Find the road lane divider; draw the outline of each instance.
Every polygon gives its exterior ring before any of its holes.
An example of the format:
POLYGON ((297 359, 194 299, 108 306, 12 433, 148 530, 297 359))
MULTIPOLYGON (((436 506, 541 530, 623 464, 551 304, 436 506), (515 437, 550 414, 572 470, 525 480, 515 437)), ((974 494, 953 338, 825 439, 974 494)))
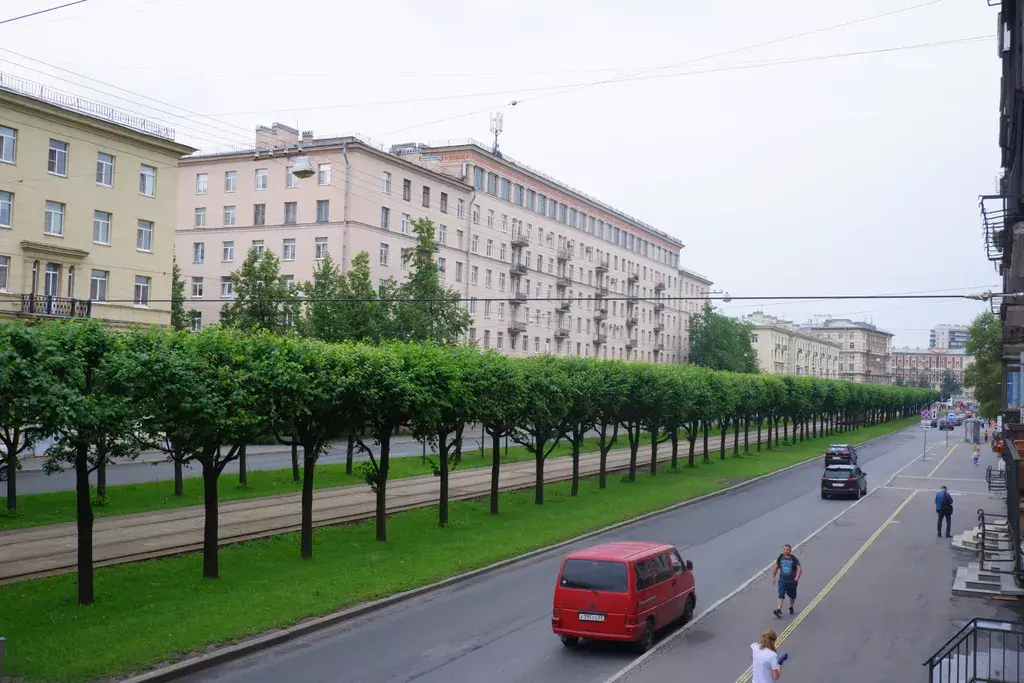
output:
MULTIPOLYGON (((776 641, 776 646, 781 645, 786 639, 833 589, 855 564, 873 544, 917 494, 917 491, 912 491, 885 521, 872 534, 806 607, 802 610, 779 636, 776 641)), ((750 683, 752 676, 752 667, 748 667, 746 671, 737 679, 735 683, 750 683)))

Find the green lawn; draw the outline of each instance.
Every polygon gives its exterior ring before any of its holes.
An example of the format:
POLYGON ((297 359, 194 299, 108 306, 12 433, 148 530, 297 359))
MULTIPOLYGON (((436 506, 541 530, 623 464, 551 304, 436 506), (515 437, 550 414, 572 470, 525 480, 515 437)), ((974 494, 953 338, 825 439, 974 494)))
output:
MULTIPOLYGON (((183 497, 173 496, 173 480, 107 486, 106 504, 94 506, 96 517, 104 517, 203 504, 203 487, 200 475, 184 478, 183 497)), ((14 516, 5 515, 5 498, 0 496, 0 531, 49 524, 75 521, 75 490, 18 496, 18 513, 14 516)), ((301 492, 301 483, 293 481, 290 467, 282 470, 249 470, 247 486, 239 486, 237 474, 226 473, 219 479, 219 501, 227 501, 301 492)), ((352 475, 346 475, 344 464, 325 464, 317 467, 315 477, 317 489, 352 485, 364 483, 357 471, 352 475)), ((421 456, 392 457, 388 479, 394 479, 433 473, 430 463, 423 464, 421 456)), ((490 449, 482 459, 478 448, 464 453, 459 469, 490 466, 490 449)), ((510 445, 506 454, 503 446, 503 463, 531 460, 533 456, 524 447, 510 445)), ((549 457, 569 456, 571 446, 563 441, 549 457)), ((583 450, 589 452, 597 451, 597 438, 585 440, 583 450)), ((629 445, 624 437, 616 443, 617 449, 629 445)), ((649 437, 642 437, 642 443, 649 443, 649 437)))
MULTIPOLYGON (((398 514, 389 518, 389 542, 374 542, 373 520, 353 525, 320 528, 315 531, 315 559, 306 563, 299 558, 298 534, 286 534, 225 547, 221 551, 221 580, 201 580, 201 557, 198 553, 96 570, 96 604, 86 609, 75 604, 75 574, 70 574, 0 586, 0 633, 9 639, 4 674, 29 680, 84 681, 136 671, 201 650, 207 646, 294 624, 301 619, 417 587, 566 539, 820 455, 824 444, 838 437, 827 437, 770 452, 733 457, 654 476, 642 475, 631 485, 614 476, 605 490, 599 490, 594 479, 583 480, 578 498, 569 498, 567 481, 547 486, 544 506, 534 506, 532 490, 502 493, 500 516, 490 516, 486 500, 453 502, 449 527, 438 529, 433 506, 398 514)), ((919 421, 911 418, 841 436, 841 440, 858 442, 897 430, 919 421)))

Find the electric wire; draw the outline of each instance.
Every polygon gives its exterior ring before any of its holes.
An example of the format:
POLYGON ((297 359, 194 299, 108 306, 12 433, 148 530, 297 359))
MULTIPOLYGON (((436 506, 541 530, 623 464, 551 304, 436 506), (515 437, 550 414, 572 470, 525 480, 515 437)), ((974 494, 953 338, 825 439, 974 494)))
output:
POLYGON ((2 20, 0 20, 0 25, 8 24, 13 22, 48 13, 58 10, 87 2, 89 0, 73 0, 73 1, 25 14, 2 20))

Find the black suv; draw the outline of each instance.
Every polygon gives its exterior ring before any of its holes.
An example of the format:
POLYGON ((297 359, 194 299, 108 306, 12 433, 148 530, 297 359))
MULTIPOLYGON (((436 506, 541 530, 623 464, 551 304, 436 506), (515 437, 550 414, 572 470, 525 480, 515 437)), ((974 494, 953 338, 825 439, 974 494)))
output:
POLYGON ((860 497, 867 494, 866 474, 856 465, 844 464, 846 465, 830 465, 826 467, 821 480, 821 499, 827 499, 837 495, 860 497))
POLYGON ((832 444, 825 450, 825 467, 835 464, 856 465, 858 462, 858 456, 855 448, 848 444, 832 444))

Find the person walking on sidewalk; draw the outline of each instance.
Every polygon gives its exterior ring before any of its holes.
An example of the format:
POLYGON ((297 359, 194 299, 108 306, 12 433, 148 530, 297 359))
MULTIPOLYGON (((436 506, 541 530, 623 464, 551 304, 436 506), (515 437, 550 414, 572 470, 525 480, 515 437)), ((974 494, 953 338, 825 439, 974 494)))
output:
POLYGON ((789 611, 790 616, 794 614, 794 605, 797 594, 798 583, 802 575, 803 570, 799 560, 792 552, 791 544, 784 544, 782 553, 778 557, 775 564, 772 568, 772 584, 778 584, 778 599, 777 608, 772 612, 775 616, 781 618, 784 599, 788 596, 790 600, 789 611))
POLYGON ((951 538, 950 530, 951 520, 951 516, 953 512, 953 500, 946 486, 942 486, 935 496, 935 501, 937 516, 937 536, 942 537, 942 523, 945 519, 946 534, 946 538, 951 538))
POLYGON ((975 443, 972 448, 972 458, 974 466, 977 467, 979 463, 980 452, 980 448, 979 444, 975 443))
POLYGON ((770 683, 779 679, 781 675, 781 663, 777 654, 776 647, 777 633, 771 628, 764 630, 758 642, 751 644, 752 658, 752 683, 770 683))

